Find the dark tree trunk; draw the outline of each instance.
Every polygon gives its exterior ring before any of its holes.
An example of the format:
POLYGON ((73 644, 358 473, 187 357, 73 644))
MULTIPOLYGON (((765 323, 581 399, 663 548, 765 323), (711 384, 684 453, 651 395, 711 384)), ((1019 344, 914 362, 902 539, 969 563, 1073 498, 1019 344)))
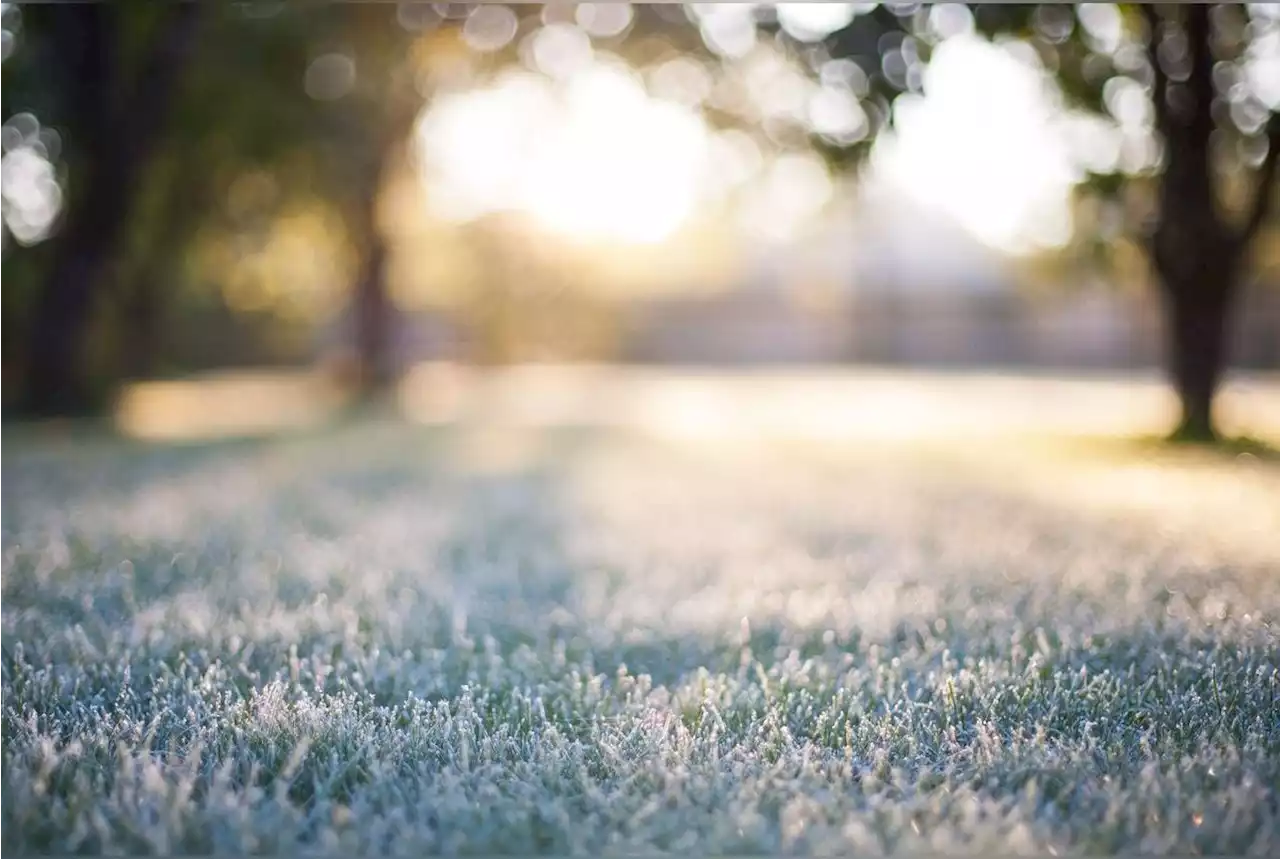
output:
POLYGON ((1235 284, 1229 280, 1219 283, 1205 283, 1166 287, 1164 295, 1169 373, 1180 403, 1180 418, 1172 438, 1191 441, 1213 441, 1218 437, 1212 411, 1213 400, 1226 367, 1229 318, 1235 284))
POLYGON ((114 237, 109 226, 106 232, 96 233, 95 227, 109 225, 96 212, 86 211, 70 223, 60 243, 65 247, 37 301, 29 327, 26 361, 26 386, 20 410, 32 416, 68 415, 86 411, 93 405, 82 365, 82 345, 97 283, 106 277, 105 266, 114 237))
POLYGON ((398 163, 421 105, 419 101, 390 97, 394 103, 381 117, 385 127, 354 185, 359 195, 349 202, 351 236, 357 253, 357 266, 351 301, 354 352, 357 364, 356 374, 357 398, 366 402, 376 399, 394 383, 398 375, 396 364, 397 312, 389 294, 387 281, 390 250, 379 219, 379 200, 389 175, 398 163))
POLYGON ((120 345, 121 368, 125 379, 143 380, 155 376, 161 355, 163 324, 173 283, 177 281, 181 250, 194 233, 214 197, 213 187, 207 176, 202 175, 202 152, 198 149, 188 149, 165 176, 165 194, 157 225, 121 277, 121 286, 127 288, 123 303, 123 340, 120 345))
MULTIPOLYGON (((355 347, 359 364, 357 381, 360 397, 368 399, 383 391, 393 380, 395 375, 392 365, 392 309, 386 287, 386 265, 388 253, 385 241, 370 211, 368 224, 361 242, 359 266, 353 297, 355 347)), ((376 206, 376 199, 369 201, 370 210, 376 206)))
MULTIPOLYGON (((109 216, 109 194, 116 190, 112 171, 103 169, 104 158, 90 151, 83 160, 84 170, 78 174, 73 168, 68 206, 59 234, 52 241, 58 251, 36 297, 26 336, 25 381, 19 404, 20 410, 36 414, 66 413, 85 407, 88 396, 79 367, 82 333, 86 327, 95 278, 102 276, 102 260, 119 224, 109 216)), ((111 139, 90 143, 89 139, 107 126, 115 87, 111 72, 116 59, 113 54, 114 20, 105 7, 37 7, 33 11, 49 16, 47 26, 66 47, 70 61, 58 77, 68 91, 67 120, 83 138, 81 146, 110 147, 111 139)))
POLYGON ((175 3, 137 79, 128 93, 120 93, 117 15, 122 13, 106 4, 62 7, 56 13, 67 16, 63 25, 83 52, 78 62, 72 105, 83 109, 83 124, 76 129, 84 136, 77 144, 87 149, 82 172, 73 175, 69 204, 60 235, 53 240, 58 255, 36 301, 29 324, 25 366, 26 382, 19 408, 30 415, 46 416, 82 413, 94 407, 81 355, 94 302, 108 278, 137 195, 138 183, 164 121, 177 78, 187 58, 201 4, 175 3))
POLYGON ((124 378, 132 380, 145 380, 155 375, 160 334, 161 288, 156 271, 144 271, 126 303, 125 339, 122 345, 122 359, 124 378))
POLYGON ((1176 440, 1213 442, 1217 437, 1211 406, 1228 362, 1229 316, 1237 290, 1244 245, 1234 240, 1214 213, 1211 194, 1200 171, 1182 171, 1175 160, 1162 179, 1163 199, 1160 224, 1153 241, 1155 268, 1160 279, 1165 328, 1165 364, 1180 405, 1180 419, 1171 436, 1176 440))
POLYGON ((1212 109, 1214 95, 1211 15, 1207 5, 1188 6, 1179 17, 1164 17, 1151 6, 1141 7, 1149 25, 1148 58, 1154 73, 1153 103, 1157 128, 1165 141, 1165 168, 1158 187, 1159 216, 1148 248, 1161 284, 1166 330, 1166 365, 1181 406, 1181 414, 1174 439, 1209 442, 1218 438, 1211 407, 1226 366, 1229 316, 1249 239, 1266 210, 1275 155, 1269 154, 1269 165, 1261 173, 1256 209, 1242 228, 1231 225, 1220 211, 1211 164, 1211 144, 1215 126, 1212 109), (1187 43, 1190 62, 1189 75, 1175 81, 1162 64, 1160 46, 1168 28, 1176 26, 1187 43))

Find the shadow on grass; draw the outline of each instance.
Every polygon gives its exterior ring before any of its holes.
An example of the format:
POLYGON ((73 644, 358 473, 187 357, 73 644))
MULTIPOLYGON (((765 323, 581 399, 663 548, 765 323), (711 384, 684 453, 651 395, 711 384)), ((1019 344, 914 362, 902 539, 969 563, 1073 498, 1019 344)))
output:
POLYGON ((1216 439, 1208 441, 1171 436, 1157 439, 1141 439, 1149 446, 1159 445, 1171 450, 1192 450, 1235 458, 1250 457, 1269 462, 1280 462, 1280 449, 1265 440, 1249 436, 1240 436, 1216 439))
POLYGON ((308 423, 184 435, 150 437, 135 435, 122 427, 117 415, 109 413, 89 417, 34 419, 17 418, 4 420, 0 427, 3 442, 22 460, 74 461, 77 455, 100 457, 105 453, 119 465, 126 466, 145 461, 175 467, 201 465, 220 455, 244 455, 281 443, 318 440, 373 423, 371 417, 335 410, 332 414, 308 423))
POLYGON ((1253 436, 1238 436, 1207 441, 1186 439, 1162 435, 1140 435, 1136 436, 1089 436, 1070 440, 1066 446, 1081 453, 1107 455, 1117 458, 1132 458, 1163 459, 1175 461, 1197 460, 1222 464, 1228 462, 1244 464, 1264 463, 1270 466, 1280 465, 1280 449, 1271 442, 1253 436))
POLYGON ((192 452, 245 449, 274 439, 315 433, 336 423, 332 422, 324 426, 279 430, 263 430, 215 435, 156 439, 137 437, 121 430, 111 414, 85 418, 23 419, 5 420, 0 428, 5 443, 14 445, 23 451, 56 453, 63 456, 71 448, 82 449, 87 446, 108 444, 115 450, 127 453, 145 451, 170 450, 192 452))
POLYGON ((1142 436, 1125 440, 1136 453, 1149 455, 1194 456, 1221 461, 1228 460, 1243 463, 1263 462, 1272 465, 1280 463, 1280 450, 1267 441, 1251 436, 1220 437, 1208 440, 1169 435, 1165 436, 1142 436))

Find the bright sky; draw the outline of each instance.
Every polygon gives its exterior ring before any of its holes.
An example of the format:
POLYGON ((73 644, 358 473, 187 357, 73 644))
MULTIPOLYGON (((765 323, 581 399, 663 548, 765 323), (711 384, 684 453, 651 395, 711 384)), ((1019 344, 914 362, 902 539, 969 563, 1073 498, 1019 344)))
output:
POLYGON ((447 97, 425 118, 419 130, 426 162, 438 180, 429 184, 434 209, 451 218, 463 219, 505 207, 529 212, 551 229, 579 239, 615 239, 640 243, 658 241, 675 231, 696 206, 709 143, 704 125, 692 110, 650 97, 634 75, 614 64, 596 64, 573 75, 560 87, 532 72, 513 71, 489 89, 447 97))
MULTIPOLYGON (((551 229, 583 240, 603 239, 643 244, 667 239, 705 203, 733 189, 742 190, 738 223, 753 236, 783 238, 828 200, 831 186, 816 159, 793 155, 771 160, 746 133, 710 134, 695 109, 713 85, 706 69, 687 57, 668 62, 645 82, 619 60, 595 51, 589 36, 619 33, 631 18, 626 4, 581 4, 576 22, 545 26, 531 41, 533 71, 513 70, 493 87, 439 99, 420 128, 420 152, 431 176, 428 186, 435 211, 461 221, 502 207, 527 212, 551 229)), ((1064 242, 1070 227, 1068 193, 1075 175, 1071 152, 1097 170, 1141 166, 1153 157, 1144 126, 1149 107, 1139 85, 1116 86, 1108 102, 1129 133, 1073 122, 1071 137, 1062 133, 1061 116, 1046 91, 1044 75, 1006 48, 972 36, 972 22, 960 4, 937 4, 931 12, 931 27, 947 37, 924 72, 924 96, 898 99, 895 133, 881 135, 871 177, 951 217, 992 247, 1016 252, 1064 242)), ((750 20, 752 2, 694 6, 708 46, 727 58, 758 60, 745 74, 765 113, 806 114, 813 125, 838 134, 865 128, 865 116, 849 89, 815 85, 807 92, 778 72, 781 62, 764 55, 750 20)), ((19 113, 3 125, 3 233, 32 244, 48 235, 62 203, 55 168, 61 138, 29 113, 19 113)), ((1259 104, 1280 110, 1280 5, 1251 4, 1255 25, 1266 22, 1250 46, 1245 78, 1259 104)), ((853 3, 778 3, 779 20, 796 39, 814 42, 872 4, 853 3)), ((516 36, 516 18, 505 6, 478 6, 463 34, 475 50, 494 50, 516 36)), ((351 71, 331 54, 308 67, 307 86, 312 97, 334 97, 351 71)), ((1119 32, 1113 7, 1090 5, 1095 27, 1119 32)), ((1266 120, 1254 105, 1232 104, 1233 115, 1243 126, 1266 120)), ((14 35, 5 30, 4 54, 14 49, 14 35)))
POLYGON ((897 131, 879 140, 873 175, 956 220, 983 241, 999 249, 1013 251, 1065 242, 1071 225, 1067 197, 1076 173, 1066 139, 1053 127, 1058 115, 1046 92, 1041 75, 1004 48, 967 34, 949 38, 936 50, 924 74, 924 97, 901 97, 895 106, 897 131))
MULTIPOLYGON (((731 146, 708 130, 693 106, 651 96, 642 79, 615 58, 592 56, 589 41, 560 45, 546 74, 514 69, 485 90, 456 94, 440 100, 418 128, 433 210, 458 221, 503 208, 525 211, 553 230, 580 240, 605 239, 636 243, 661 242, 727 184, 746 185, 739 221, 756 235, 770 235, 766 222, 798 222, 821 207, 831 191, 818 163, 792 157, 735 171, 727 169, 731 146)), ((987 244, 1012 252, 1065 242, 1070 226, 1067 194, 1075 174, 1066 140, 1054 129, 1055 111, 1043 75, 1008 50, 963 33, 947 40, 936 50, 924 78, 925 95, 900 98, 897 109, 898 132, 880 139, 872 176, 950 216, 987 244)))

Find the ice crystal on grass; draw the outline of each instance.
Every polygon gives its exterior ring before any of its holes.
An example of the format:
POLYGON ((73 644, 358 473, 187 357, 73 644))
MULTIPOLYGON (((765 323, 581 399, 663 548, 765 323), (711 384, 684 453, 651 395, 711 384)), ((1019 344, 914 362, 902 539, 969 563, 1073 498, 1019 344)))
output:
POLYGON ((813 451, 802 457, 783 445, 720 449, 646 441, 613 431, 569 437, 541 429, 538 453, 516 468, 468 470, 451 457, 447 432, 351 427, 321 437, 177 450, 98 446, 88 455, 11 444, 3 481, 3 841, 11 851, 475 853, 715 852, 1273 852, 1280 847, 1280 644, 1280 565, 1259 521, 1280 521, 1280 494, 1272 466, 1167 464, 1146 474, 1143 493, 1126 496, 1061 478, 1085 467, 1043 454, 976 467, 972 449, 952 460, 906 448, 813 451), (1197 501, 1251 492, 1249 510, 1197 501))

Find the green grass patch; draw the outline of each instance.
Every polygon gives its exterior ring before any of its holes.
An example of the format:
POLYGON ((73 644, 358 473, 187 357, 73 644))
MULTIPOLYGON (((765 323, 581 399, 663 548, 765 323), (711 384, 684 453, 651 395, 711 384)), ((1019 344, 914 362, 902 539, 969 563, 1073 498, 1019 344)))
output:
POLYGON ((546 436, 523 465, 493 471, 458 461, 460 435, 381 424, 246 444, 151 448, 97 439, 88 449, 6 438, 3 527, 3 848, 18 853, 194 852, 521 853, 1183 852, 1257 854, 1280 848, 1280 641, 1280 579, 1245 529, 1223 530, 1240 512, 1178 495, 1184 468, 1225 491, 1238 476, 1232 463, 1161 461, 1148 493, 1171 516, 1195 512, 1202 530, 1170 529, 1160 506, 1132 516, 1075 499, 1055 505, 971 466, 974 458, 914 457, 910 446, 793 458, 783 444, 707 456, 605 431, 546 436))

